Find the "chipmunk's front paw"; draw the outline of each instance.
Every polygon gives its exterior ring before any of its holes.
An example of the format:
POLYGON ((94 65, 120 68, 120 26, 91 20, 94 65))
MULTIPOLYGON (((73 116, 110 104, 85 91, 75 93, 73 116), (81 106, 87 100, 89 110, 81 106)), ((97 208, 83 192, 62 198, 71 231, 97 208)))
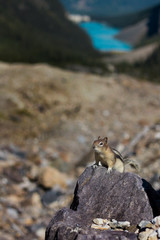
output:
POLYGON ((112 172, 112 168, 110 167, 108 167, 107 172, 108 173, 112 172))
POLYGON ((97 164, 93 164, 92 166, 95 170, 98 166, 97 164))
POLYGON ((93 169, 96 169, 98 166, 94 164, 93 166, 92 164, 93 169))

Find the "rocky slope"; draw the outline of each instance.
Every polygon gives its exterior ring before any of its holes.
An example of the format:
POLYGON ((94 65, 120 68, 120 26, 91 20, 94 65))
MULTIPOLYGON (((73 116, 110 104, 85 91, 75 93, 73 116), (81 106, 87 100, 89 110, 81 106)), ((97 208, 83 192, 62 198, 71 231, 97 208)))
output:
POLYGON ((146 79, 148 79, 152 80, 156 82, 160 82, 159 70, 160 56, 160 45, 158 45, 158 46, 146 60, 142 62, 141 61, 137 61, 136 65, 135 63, 135 67, 136 67, 138 72, 142 74, 146 79))
MULTIPOLYGON (((137 15, 135 14, 128 16, 123 16, 121 20, 123 22, 124 20, 124 24, 123 29, 117 36, 117 38, 121 40, 129 43, 134 46, 142 44, 140 45, 144 46, 144 42, 150 41, 151 42, 156 40, 152 40, 152 38, 154 39, 156 35, 157 37, 157 42, 158 40, 160 25, 159 21, 160 13, 160 5, 158 5, 142 12, 138 12, 137 15), (139 17, 136 16, 138 15, 139 17), (130 24, 128 23, 131 22, 130 24)), ((117 17, 117 25, 121 23, 118 23, 118 19, 117 17)))
POLYGON ((142 166, 140 176, 151 182, 155 189, 159 189, 160 129, 159 125, 160 121, 159 107, 160 103, 160 86, 147 82, 137 80, 126 75, 111 74, 103 76, 76 72, 66 71, 43 64, 31 65, 0 63, 0 159, 0 230, 1 235, 5 240, 20 239, 44 239, 45 229, 54 213, 59 209, 65 206, 69 206, 71 202, 76 179, 88 164, 94 161, 91 149, 92 141, 99 136, 108 136, 110 144, 122 152, 130 155, 139 161, 142 166))
MULTIPOLYGON (((133 72, 134 70, 135 72, 134 64, 138 62, 141 65, 139 66, 143 66, 145 62, 146 60, 147 62, 150 58, 154 58, 151 56, 155 53, 157 53, 158 45, 159 47, 158 43, 152 43, 145 46, 141 47, 135 49, 130 52, 125 53, 121 54, 114 54, 105 58, 106 63, 119 64, 127 63, 125 64, 131 64, 133 72)), ((153 74, 154 71, 154 68, 158 68, 156 69, 158 70, 159 63, 158 58, 155 65, 151 64, 148 72, 151 70, 153 74)), ((148 76, 150 81, 152 81, 152 75, 146 72, 146 77, 148 76)), ((157 71, 156 70, 155 75, 158 77, 157 71)), ((147 70, 147 65, 146 68, 147 70)))
POLYGON ((77 132, 81 133, 82 139, 79 137, 77 141, 81 144, 87 142, 98 134, 103 135, 109 131, 109 135, 113 142, 119 134, 118 141, 123 141, 124 135, 129 134, 128 138, 132 137, 141 129, 143 125, 149 125, 159 121, 159 113, 157 109, 160 99, 159 94, 160 86, 147 82, 137 80, 126 75, 109 74, 105 76, 93 75, 89 73, 81 73, 66 71, 45 65, 20 65, 12 64, 12 65, 0 63, 0 72, 1 76, 0 81, 1 87, 0 102, 1 106, 0 110, 1 136, 1 141, 9 140, 21 144, 25 144, 31 139, 37 138, 39 142, 45 138, 48 140, 53 136, 57 138, 57 145, 60 137, 64 138, 64 143, 68 136, 72 136, 71 141, 75 142, 77 138, 77 132), (117 136, 113 136, 116 131, 117 136))

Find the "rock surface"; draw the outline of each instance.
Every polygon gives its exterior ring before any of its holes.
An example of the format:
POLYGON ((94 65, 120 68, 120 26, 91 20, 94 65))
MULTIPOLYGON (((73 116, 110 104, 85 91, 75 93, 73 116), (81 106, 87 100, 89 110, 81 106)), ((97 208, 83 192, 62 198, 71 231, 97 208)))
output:
POLYGON ((88 167, 79 178, 75 189, 74 198, 72 203, 70 209, 63 209, 59 211, 49 224, 46 231, 46 240, 63 239, 88 239, 100 239, 138 239, 135 233, 115 231, 102 231, 91 229, 91 225, 94 218, 100 218, 115 219, 119 221, 129 221, 132 226, 138 224, 142 220, 151 220, 153 217, 153 212, 147 195, 143 186, 143 180, 138 176, 132 173, 121 173, 114 171, 108 175, 105 167, 99 167, 95 169, 92 167, 88 167))

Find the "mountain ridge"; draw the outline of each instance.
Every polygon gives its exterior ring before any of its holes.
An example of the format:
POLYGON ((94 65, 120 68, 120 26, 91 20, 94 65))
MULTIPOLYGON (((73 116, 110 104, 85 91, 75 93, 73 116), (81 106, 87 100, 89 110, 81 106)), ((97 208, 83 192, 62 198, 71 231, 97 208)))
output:
POLYGON ((123 0, 113 0, 115 1, 109 0, 106 1, 104 0, 60 0, 63 5, 65 6, 66 10, 73 13, 86 14, 90 15, 91 16, 99 16, 103 17, 110 16, 114 16, 121 15, 129 13, 129 14, 138 11, 143 10, 158 4, 160 3, 160 0, 144 0, 140 1, 136 0, 135 1, 123 0))

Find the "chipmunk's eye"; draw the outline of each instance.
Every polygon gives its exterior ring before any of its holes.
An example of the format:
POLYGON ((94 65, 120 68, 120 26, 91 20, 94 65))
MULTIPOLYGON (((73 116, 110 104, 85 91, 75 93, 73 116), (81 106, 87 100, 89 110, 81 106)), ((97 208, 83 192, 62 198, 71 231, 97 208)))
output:
POLYGON ((103 146, 103 142, 100 142, 99 145, 102 146, 103 146))

